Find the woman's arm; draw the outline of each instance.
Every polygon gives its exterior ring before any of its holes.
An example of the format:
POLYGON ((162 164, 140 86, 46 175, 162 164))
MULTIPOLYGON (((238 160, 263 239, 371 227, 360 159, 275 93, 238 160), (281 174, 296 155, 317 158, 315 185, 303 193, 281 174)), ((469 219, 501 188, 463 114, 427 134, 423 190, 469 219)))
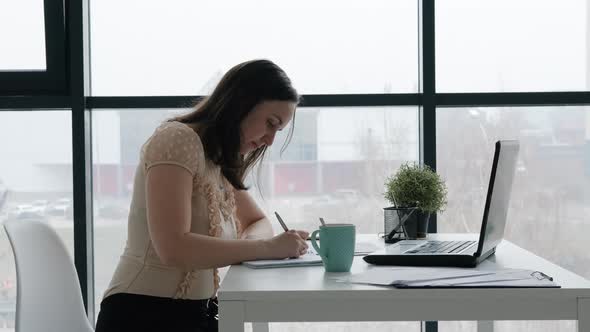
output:
POLYGON ((146 173, 146 191, 148 230, 156 252, 164 264, 188 268, 208 268, 225 266, 247 260, 275 258, 298 257, 307 247, 305 241, 295 232, 286 232, 272 239, 260 240, 226 240, 190 232, 191 216, 192 175, 185 169, 175 165, 164 164, 151 167, 146 173))
POLYGON ((274 233, 271 223, 247 191, 243 190, 234 190, 234 195, 236 203, 236 214, 243 231, 241 235, 241 239, 258 239, 271 238, 274 234, 274 233))

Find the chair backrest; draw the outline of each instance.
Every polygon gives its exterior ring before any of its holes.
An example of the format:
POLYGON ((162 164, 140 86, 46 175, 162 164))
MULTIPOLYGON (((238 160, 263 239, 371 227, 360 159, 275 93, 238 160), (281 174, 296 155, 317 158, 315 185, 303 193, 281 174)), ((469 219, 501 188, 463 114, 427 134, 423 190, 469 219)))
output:
POLYGON ((85 312, 80 286, 75 267, 67 250, 55 231, 50 227, 42 222, 30 220, 15 220, 3 223, 14 252, 16 266, 17 284, 16 332, 46 332, 93 331, 85 312))

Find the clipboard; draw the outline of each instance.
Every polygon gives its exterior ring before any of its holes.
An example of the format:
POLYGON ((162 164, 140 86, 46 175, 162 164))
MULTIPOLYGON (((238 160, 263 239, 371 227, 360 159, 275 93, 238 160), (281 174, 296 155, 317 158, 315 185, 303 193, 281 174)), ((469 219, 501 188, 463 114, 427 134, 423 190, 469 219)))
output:
POLYGON ((539 271, 516 269, 496 271, 492 274, 478 276, 458 278, 447 280, 419 281, 393 285, 395 288, 561 288, 553 280, 553 278, 539 271))
POLYGON ((520 269, 481 270, 467 269, 433 268, 376 268, 360 274, 352 276, 348 282, 388 286, 392 286, 398 288, 429 288, 560 288, 560 286, 553 281, 553 278, 539 271, 520 269))

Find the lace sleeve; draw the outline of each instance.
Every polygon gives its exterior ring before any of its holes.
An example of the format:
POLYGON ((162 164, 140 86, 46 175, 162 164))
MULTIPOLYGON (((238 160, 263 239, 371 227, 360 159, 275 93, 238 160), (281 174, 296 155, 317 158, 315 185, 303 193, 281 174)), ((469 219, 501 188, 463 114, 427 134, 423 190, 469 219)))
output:
POLYGON ((146 170, 154 166, 162 164, 168 164, 177 165, 186 169, 193 177, 197 173, 199 165, 199 161, 204 155, 199 138, 195 131, 186 125, 176 122, 171 122, 160 126, 145 144, 143 150, 143 154, 146 170))

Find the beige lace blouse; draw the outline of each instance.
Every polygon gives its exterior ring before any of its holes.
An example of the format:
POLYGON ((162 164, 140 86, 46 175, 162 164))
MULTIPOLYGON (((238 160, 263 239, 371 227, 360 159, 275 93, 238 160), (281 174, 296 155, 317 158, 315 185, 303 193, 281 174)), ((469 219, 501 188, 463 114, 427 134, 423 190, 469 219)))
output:
POLYGON ((133 194, 128 221, 128 236, 126 245, 110 284, 103 297, 118 293, 129 293, 171 298, 194 299, 205 299, 214 296, 219 286, 219 277, 217 269, 195 269, 189 271, 163 264, 156 253, 148 232, 146 210, 145 176, 148 169, 159 164, 172 164, 186 169, 193 177, 191 232, 228 239, 236 239, 240 231, 235 214, 235 203, 232 186, 221 173, 220 168, 205 158, 203 147, 199 137, 195 131, 186 125, 178 122, 167 122, 158 127, 141 149, 140 160, 135 176, 133 194))

